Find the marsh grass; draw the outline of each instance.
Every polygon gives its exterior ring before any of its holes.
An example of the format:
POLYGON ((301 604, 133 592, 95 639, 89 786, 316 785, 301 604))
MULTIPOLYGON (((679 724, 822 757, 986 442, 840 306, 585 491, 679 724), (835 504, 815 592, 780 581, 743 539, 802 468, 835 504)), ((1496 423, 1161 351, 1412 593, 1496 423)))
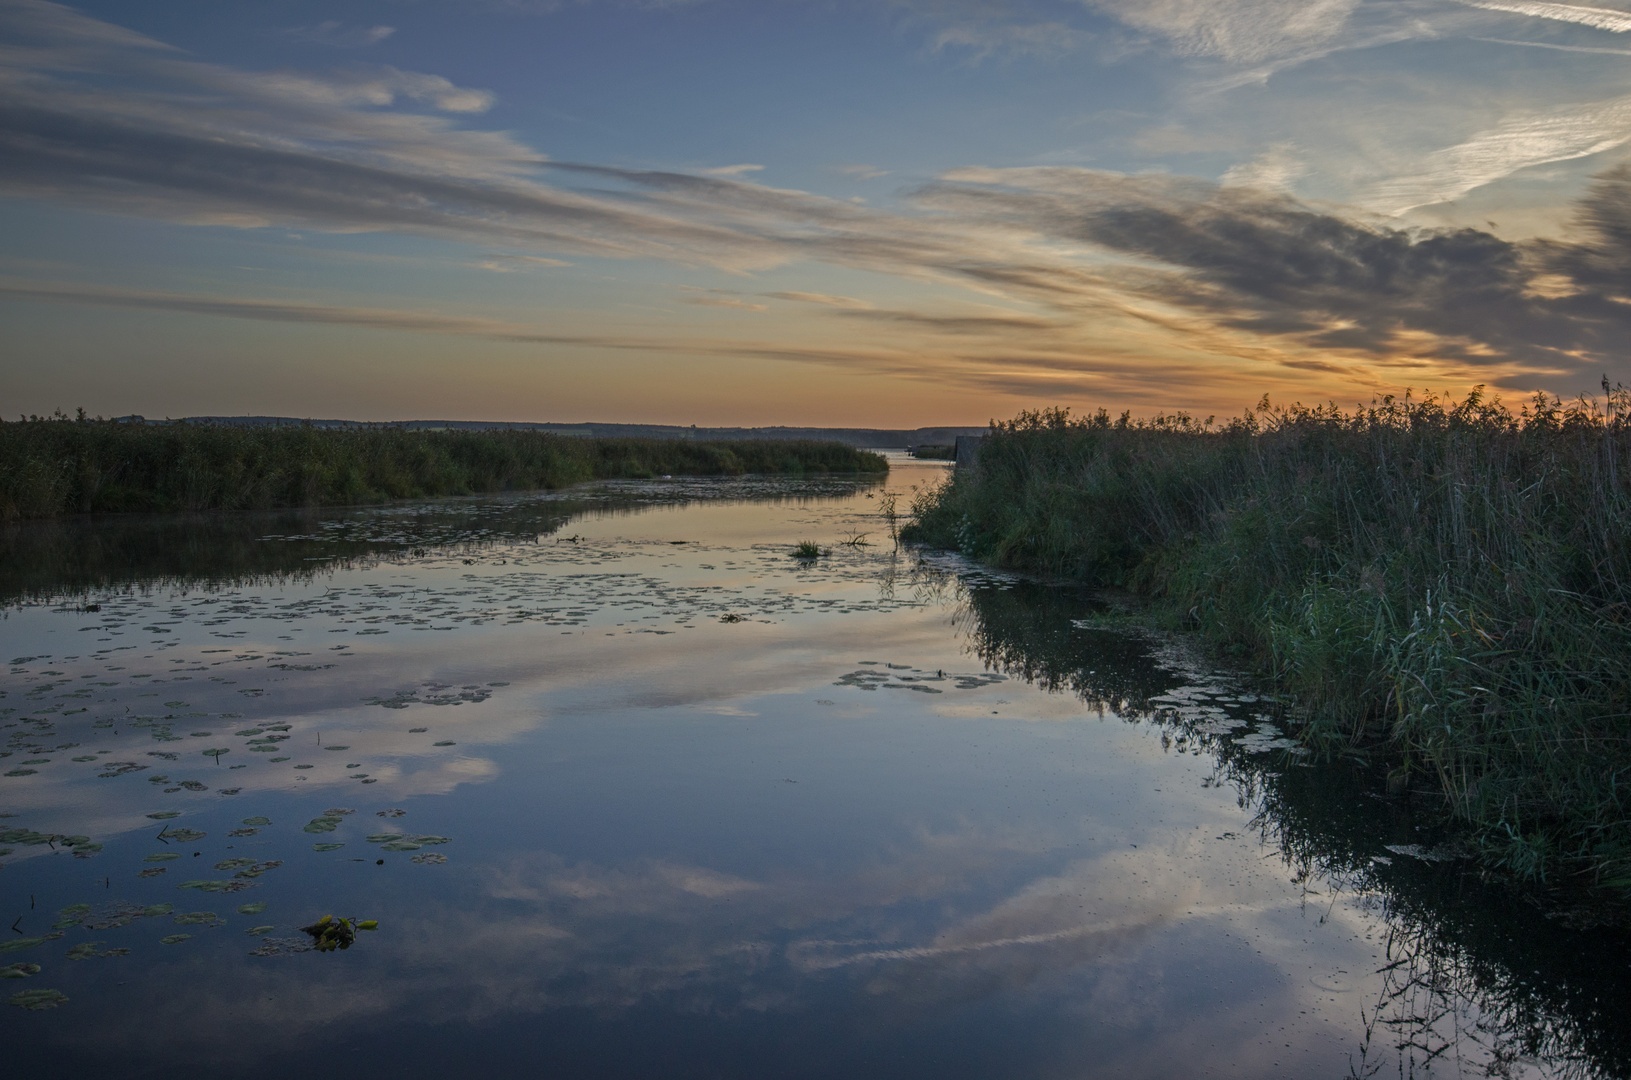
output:
POLYGON ((812 560, 820 558, 825 552, 814 541, 801 541, 796 546, 793 552, 793 557, 802 560, 812 560))
POLYGON ((251 510, 378 503, 396 499, 554 488, 594 479, 760 474, 815 475, 886 472, 882 456, 827 442, 756 440, 710 442, 648 439, 589 439, 526 431, 465 431, 388 428, 324 429, 307 426, 244 427, 179 423, 159 425, 91 420, 80 415, 0 423, 0 522, 86 512, 251 510))
POLYGON ((907 538, 962 551, 982 560, 1133 590, 1155 599, 1159 617, 1203 632, 1225 652, 1266 672, 1295 695, 1304 742, 1327 753, 1356 752, 1384 759, 1402 792, 1417 778, 1441 790, 1452 813, 1470 825, 1488 865, 1529 881, 1574 880, 1631 892, 1631 450, 1631 393, 1605 385, 1606 404, 1536 399, 1515 413, 1475 391, 1467 400, 1391 398, 1357 409, 1262 406, 1220 427, 1182 415, 1144 421, 1043 410, 994 425, 976 467, 917 497, 907 538))

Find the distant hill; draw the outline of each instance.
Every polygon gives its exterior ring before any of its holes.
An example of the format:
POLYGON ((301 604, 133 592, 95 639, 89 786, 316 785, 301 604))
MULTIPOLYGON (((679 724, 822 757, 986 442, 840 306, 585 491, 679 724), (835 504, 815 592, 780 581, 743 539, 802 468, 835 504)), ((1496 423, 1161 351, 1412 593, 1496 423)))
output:
MULTIPOLYGON (((374 422, 265 416, 196 416, 172 422, 234 426, 274 426, 307 424, 321 428, 353 428, 396 427, 413 429, 483 430, 500 429, 540 431, 572 436, 603 438, 629 437, 716 440, 762 439, 779 440, 813 439, 834 441, 855 447, 877 449, 902 448, 928 444, 952 444, 958 435, 984 435, 986 427, 935 427, 911 429, 831 428, 799 427, 713 427, 602 423, 555 423, 424 420, 374 422)), ((119 418, 133 423, 145 421, 140 415, 119 418)))

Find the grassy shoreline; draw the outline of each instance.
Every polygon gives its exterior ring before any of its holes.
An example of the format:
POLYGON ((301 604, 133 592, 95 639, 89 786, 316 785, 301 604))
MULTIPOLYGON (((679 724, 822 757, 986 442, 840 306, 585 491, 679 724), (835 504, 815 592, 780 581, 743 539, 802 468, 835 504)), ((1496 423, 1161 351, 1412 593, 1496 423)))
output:
POLYGON ((758 474, 807 476, 887 472, 883 456, 832 442, 771 440, 713 441, 578 438, 538 432, 497 430, 322 429, 308 426, 242 427, 189 424, 153 425, 84 419, 50 418, 0 423, 0 522, 39 519, 77 513, 263 510, 298 507, 365 505, 400 499, 556 488, 596 479, 636 479, 670 475, 710 476, 758 474))
POLYGON ((1386 759, 1391 787, 1435 786, 1475 841, 1486 866, 1528 882, 1585 885, 1631 895, 1631 395, 1615 389, 1605 409, 1538 399, 1515 413, 1474 393, 1466 401, 1391 399, 1349 413, 1334 407, 1260 408, 1219 428, 1182 415, 1143 422, 1046 410, 994 426, 976 468, 919 497, 907 538, 996 563, 1129 590, 1150 598, 1153 618, 1199 631, 1235 660, 1257 667, 1295 697, 1303 742, 1325 754, 1358 752, 1386 759))

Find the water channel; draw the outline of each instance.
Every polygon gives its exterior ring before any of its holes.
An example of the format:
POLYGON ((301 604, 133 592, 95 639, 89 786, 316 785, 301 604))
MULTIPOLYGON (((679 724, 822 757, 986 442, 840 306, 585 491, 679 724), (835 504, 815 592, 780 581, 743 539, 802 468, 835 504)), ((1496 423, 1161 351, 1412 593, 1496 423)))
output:
POLYGON ((881 500, 940 478, 942 466, 896 458, 888 480, 667 480, 311 514, 72 521, 13 527, 0 540, 0 897, 0 1043, 16 1077, 221 1073, 228 1076, 1055 1077, 1631 1076, 1631 951, 1623 934, 1548 912, 1480 879, 1460 849, 1360 763, 1310 764, 1276 725, 1274 706, 1174 643, 1107 624, 1093 596, 891 545, 881 500), (302 928, 326 915, 378 922, 344 950, 316 951, 302 928), (830 550, 818 560, 791 557, 802 539, 830 550))

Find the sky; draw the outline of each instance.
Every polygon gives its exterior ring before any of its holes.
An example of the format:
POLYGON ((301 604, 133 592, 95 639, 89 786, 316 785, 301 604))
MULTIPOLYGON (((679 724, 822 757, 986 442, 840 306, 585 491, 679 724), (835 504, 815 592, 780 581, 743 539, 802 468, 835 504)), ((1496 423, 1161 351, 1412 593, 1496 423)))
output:
POLYGON ((84 407, 93 415, 232 415, 889 427, 982 423, 1041 406, 1232 415, 1262 399, 1353 404, 1407 389, 1461 394, 1478 384, 1514 403, 1539 390, 1569 398, 1631 373, 1631 0, 843 0, 182 0, 82 3, 0 0, 0 416, 84 407))

